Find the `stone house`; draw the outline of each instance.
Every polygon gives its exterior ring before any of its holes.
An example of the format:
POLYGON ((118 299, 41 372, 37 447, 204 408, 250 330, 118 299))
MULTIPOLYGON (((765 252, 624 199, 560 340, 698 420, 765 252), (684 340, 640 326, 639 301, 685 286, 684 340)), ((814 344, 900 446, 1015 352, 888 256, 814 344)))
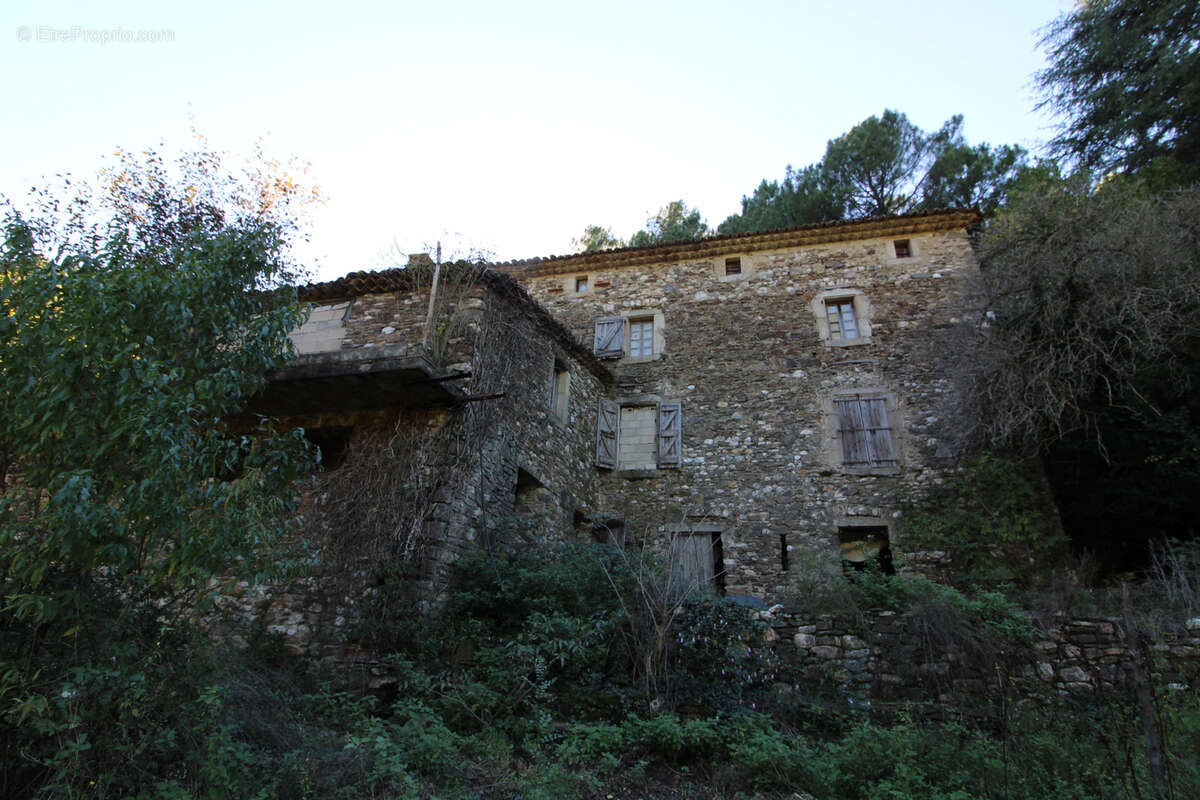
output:
MULTIPOLYGON (((898 508, 903 495, 940 480, 956 463, 955 441, 963 426, 954 377, 969 332, 985 322, 971 237, 979 213, 952 210, 806 226, 796 229, 481 266, 446 264, 432 293, 432 262, 418 255, 403 269, 356 273, 300 290, 313 311, 292 337, 300 357, 271 380, 251 410, 303 428, 326 461, 310 490, 303 525, 328 545, 322 571, 294 587, 250 589, 227 605, 236 614, 261 621, 296 651, 363 664, 348 629, 374 591, 372 580, 381 564, 404 563, 418 602, 437 602, 446 566, 466 550, 520 537, 636 543, 663 552, 680 578, 715 592, 770 604, 771 637, 792 642, 796 661, 815 676, 829 669, 856 703, 903 695, 924 680, 906 665, 890 662, 885 640, 909 640, 885 613, 868 643, 832 618, 808 619, 798 589, 806 575, 893 561, 920 568, 931 558, 908 545, 898 508)), ((1037 646, 1036 678, 1064 692, 1112 684, 1126 658, 1110 621, 1069 620, 1037 646)), ((1194 662, 1200 623, 1193 619, 1184 638, 1158 647, 1172 677, 1194 662)), ((953 658, 924 667, 950 674, 953 658)))
POLYGON ((444 272, 436 321, 429 323, 429 266, 417 257, 408 268, 353 275, 302 289, 314 311, 293 337, 301 358, 273 380, 257 409, 302 425, 325 452, 331 476, 348 469, 337 461, 354 441, 390 448, 392 474, 374 498, 358 494, 357 504, 407 507, 407 515, 363 536, 362 515, 325 521, 352 540, 371 539, 378 546, 421 540, 425 551, 422 579, 432 591, 439 569, 463 548, 523 529, 561 537, 632 539, 669 550, 685 578, 725 594, 775 598, 787 595, 797 568, 853 566, 907 552, 896 511, 899 494, 939 478, 953 454, 955 404, 952 366, 956 328, 972 322, 978 265, 968 235, 980 218, 974 211, 945 211, 500 264, 474 273, 461 265, 444 272), (401 451, 423 453, 419 475, 393 467, 401 451))
POLYGON ((669 540, 689 577, 732 595, 781 598, 795 584, 788 575, 816 560, 836 570, 839 560, 858 565, 877 557, 888 570, 893 550, 909 556, 896 509, 901 493, 941 479, 941 471, 953 458, 957 428, 953 362, 959 332, 978 315, 978 265, 969 237, 980 216, 973 211, 944 211, 810 226, 791 230, 507 263, 494 267, 515 277, 607 365, 616 379, 597 409, 598 518, 622 520, 627 533, 647 541, 669 540))

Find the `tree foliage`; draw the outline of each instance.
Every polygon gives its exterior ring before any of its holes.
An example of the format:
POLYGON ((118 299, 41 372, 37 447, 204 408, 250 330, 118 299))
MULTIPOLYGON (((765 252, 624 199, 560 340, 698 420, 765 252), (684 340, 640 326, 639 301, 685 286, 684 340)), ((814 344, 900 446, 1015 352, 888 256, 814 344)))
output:
POLYGON ((613 235, 611 228, 606 228, 599 225, 588 225, 580 237, 572 240, 572 245, 577 251, 586 252, 594 252, 614 248, 625 247, 625 242, 613 235))
POLYGON ((1026 166, 1026 151, 1017 145, 969 145, 962 134, 963 116, 950 117, 938 131, 924 132, 899 111, 887 110, 880 116, 872 116, 828 143, 822 160, 798 171, 789 166, 781 182, 763 180, 752 196, 742 198, 742 213, 728 218, 718 227, 723 235, 791 227, 839 219, 890 215, 947 207, 980 207, 986 214, 994 211, 1026 166))
POLYGON ((265 372, 280 366, 289 351, 286 332, 300 320, 301 311, 291 291, 267 287, 295 274, 286 257, 291 222, 286 211, 306 190, 287 177, 241 183, 223 177, 219 155, 205 151, 183 158, 177 182, 160 156, 120 154, 99 199, 85 189, 66 200, 43 193, 31 214, 9 210, 0 262, 4 282, 0 286, 0 435, 10 472, 0 498, 0 557, 5 566, 5 595, 24 613, 53 617, 45 592, 47 572, 81 575, 103 568, 111 580, 179 584, 233 568, 259 544, 276 538, 289 509, 284 489, 300 456, 295 437, 279 436, 263 426, 252 435, 233 434, 221 423, 263 385, 265 372))
POLYGON ((638 247, 700 239, 710 232, 698 209, 691 208, 682 200, 676 200, 665 205, 652 217, 647 220, 646 228, 630 236, 629 246, 638 247))
POLYGON ((789 164, 781 181, 762 181, 751 197, 742 197, 742 212, 729 217, 719 225, 718 232, 727 235, 796 227, 807 224, 843 218, 845 211, 845 203, 828 188, 819 165, 811 165, 801 170, 794 170, 789 164))
POLYGON ((21 796, 20 781, 55 783, 69 796, 132 796, 127 787, 66 788, 123 760, 153 759, 171 749, 170 711, 143 690, 150 677, 183 669, 188 653, 161 652, 172 628, 195 613, 221 576, 283 575, 292 562, 281 544, 297 509, 295 479, 313 466, 301 431, 278 431, 265 419, 236 430, 226 423, 264 383, 266 371, 282 366, 290 351, 286 333, 304 317, 293 291, 278 285, 297 274, 287 254, 298 208, 314 197, 310 189, 264 158, 242 176, 229 176, 219 155, 203 147, 171 168, 157 153, 119 154, 98 193, 85 186, 33 193, 26 209, 7 206, 0 252, 0 700, 0 794, 21 796), (104 739, 116 719, 122 732, 104 739))
POLYGON ((1152 166, 1166 184, 1200 180, 1200 3, 1195 0, 1095 0, 1081 3, 1050 25, 1042 43, 1052 64, 1036 76, 1044 98, 1041 106, 1065 115, 1065 126, 1052 143, 1058 155, 1076 159, 1086 166, 1103 171, 1143 171, 1152 166))
POLYGON ((1046 445, 1077 429, 1095 430, 1099 413, 1116 406, 1151 417, 1180 402, 1197 373, 1200 323, 1200 188, 1150 194, 1140 181, 1116 180, 1095 188, 1085 176, 1066 181, 1045 182, 1019 194, 990 225, 980 251, 995 320, 974 390, 983 402, 988 438, 995 443, 1046 445))

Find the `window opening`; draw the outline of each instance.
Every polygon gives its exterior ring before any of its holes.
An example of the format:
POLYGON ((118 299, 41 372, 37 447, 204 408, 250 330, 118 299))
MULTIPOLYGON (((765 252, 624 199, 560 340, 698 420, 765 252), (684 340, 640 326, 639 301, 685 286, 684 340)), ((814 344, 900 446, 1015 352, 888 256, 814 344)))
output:
POLYGON ((843 570, 846 574, 864 572, 873 566, 885 575, 894 575, 895 571, 888 538, 888 528, 884 526, 844 526, 838 528, 843 570))
POLYGON ((514 488, 514 513, 519 516, 533 518, 545 516, 552 510, 552 496, 548 489, 531 473, 523 468, 518 467, 517 472, 516 484, 514 488))
POLYGON ((740 257, 725 258, 725 275, 729 276, 734 275, 739 275, 742 273, 742 269, 740 257))
POLYGON ((679 531, 671 535, 669 558, 673 588, 676 593, 687 594, 697 592, 724 595, 725 589, 722 540, 720 531, 679 531))
POLYGON ((859 336, 857 319, 852 298, 826 300, 826 308, 830 334, 830 339, 855 339, 859 336))
POLYGON ((577 276, 575 279, 575 293, 586 293, 589 287, 588 278, 587 276, 577 276))
POLYGON ((626 545, 626 534, 624 521, 620 519, 611 519, 593 525, 592 535, 595 542, 623 549, 626 545))
POLYGON ((330 426, 305 430, 305 438, 317 448, 321 456, 319 469, 326 472, 335 471, 343 462, 354 432, 353 426, 330 426))
POLYGON ((789 547, 787 543, 787 538, 786 534, 779 534, 780 548, 780 555, 781 571, 786 573, 789 568, 789 547))
POLYGON ((654 355, 654 326, 652 318, 643 320, 631 320, 629 324, 629 357, 642 357, 654 355))
POLYGON ((912 256, 911 244, 909 239, 900 239, 893 242, 895 254, 896 258, 908 258, 912 256))
POLYGON ((665 401, 655 404, 623 405, 603 398, 599 402, 597 418, 595 464, 602 469, 645 470, 680 468, 682 464, 682 409, 680 401, 665 401))
POLYGON ((568 420, 569 386, 569 372, 564 364, 556 360, 555 362, 550 390, 550 410, 558 418, 564 421, 568 420))

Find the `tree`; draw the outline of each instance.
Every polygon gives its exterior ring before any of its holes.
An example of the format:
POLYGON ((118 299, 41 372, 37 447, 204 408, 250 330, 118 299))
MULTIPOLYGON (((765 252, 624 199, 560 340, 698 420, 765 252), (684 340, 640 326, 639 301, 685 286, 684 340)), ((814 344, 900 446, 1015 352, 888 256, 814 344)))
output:
POLYGON ((278 285, 297 274, 287 255, 296 212, 314 194, 265 158, 239 179, 225 175, 220 155, 204 148, 181 159, 175 174, 154 151, 139 157, 120 152, 99 195, 84 187, 34 194, 31 211, 7 207, 0 250, 0 501, 0 695, 10 700, 0 712, 0 748, 6 755, 0 786, 17 786, 11 770, 57 770, 60 784, 75 780, 76 752, 98 759, 106 721, 146 710, 129 687, 145 679, 145 663, 186 664, 187 654, 154 654, 161 637, 210 593, 213 577, 281 574, 290 561, 278 544, 289 529, 298 505, 295 478, 312 468, 301 431, 279 431, 266 419, 246 430, 233 430, 224 421, 264 385, 266 372, 282 366, 290 351, 287 334, 304 316, 293 291, 278 285))
POLYGON ((783 182, 763 181, 751 197, 743 197, 741 214, 728 217, 718 228, 722 234, 746 233, 851 218, 891 215, 947 207, 978 207, 986 214, 992 213, 1024 170, 1028 169, 1026 151, 1018 146, 968 145, 962 133, 963 116, 950 117, 939 130, 927 134, 901 113, 887 109, 880 117, 869 117, 838 138, 829 141, 822 160, 799 171, 788 167, 783 182))
POLYGON ((1098 411, 1115 405, 1151 411, 1157 403, 1147 381, 1169 378, 1163 388, 1173 392, 1183 388, 1194 357, 1196 331, 1200 329, 1200 188, 1155 195, 1137 181, 1114 181, 1093 189, 1086 175, 1064 181, 1044 182, 1018 194, 991 223, 981 246, 981 260, 991 297, 993 355, 999 359, 979 388, 989 404, 990 439, 1046 443, 1074 429, 1091 427, 1098 411))
POLYGON ((1094 0, 1082 3, 1050 25, 1042 43, 1052 64, 1036 76, 1044 98, 1040 106, 1064 115, 1066 124, 1051 144, 1057 154, 1103 172, 1116 171, 1141 172, 1153 167, 1161 184, 1182 184, 1200 179, 1200 3, 1195 0, 1094 0))
POLYGON ((1002 205, 1013 186, 1026 171, 1033 168, 1026 163, 1027 151, 1017 145, 1002 145, 994 148, 986 143, 970 147, 958 136, 941 146, 921 188, 921 197, 916 210, 931 210, 939 208, 978 208, 989 217, 1002 205))
POLYGON ((572 246, 577 250, 583 252, 594 252, 614 248, 624 247, 626 243, 613 235, 611 229, 596 225, 588 225, 579 238, 572 240, 572 246))
POLYGON ((822 171, 819 165, 812 165, 797 171, 788 165, 783 180, 779 182, 763 180, 752 196, 742 198, 742 213, 730 216, 718 226, 718 232, 724 235, 788 228, 845 218, 845 202, 828 189, 823 180, 822 171))
POLYGON ((669 203, 660 209, 656 215, 647 220, 646 228, 630 236, 629 245, 633 247, 639 247, 700 239, 710 232, 698 209, 689 208, 683 200, 677 200, 669 203))
POLYGON ((1119 177, 1096 186, 1089 175, 1063 180, 1032 181, 1013 196, 988 227, 980 251, 993 319, 972 354, 972 379, 966 393, 981 404, 969 417, 980 421, 984 443, 1041 452, 1067 529, 1076 543, 1111 565, 1129 569, 1147 557, 1146 542, 1162 536, 1186 537, 1200 530, 1200 515, 1191 496, 1200 475, 1200 410, 1194 389, 1200 373, 1200 186, 1154 194, 1139 180, 1119 177))
POLYGON ((849 217, 880 216, 902 213, 912 210, 918 201, 917 193, 930 164, 929 138, 903 114, 887 109, 881 117, 872 116, 838 138, 829 142, 821 166, 825 183, 844 194, 849 217))

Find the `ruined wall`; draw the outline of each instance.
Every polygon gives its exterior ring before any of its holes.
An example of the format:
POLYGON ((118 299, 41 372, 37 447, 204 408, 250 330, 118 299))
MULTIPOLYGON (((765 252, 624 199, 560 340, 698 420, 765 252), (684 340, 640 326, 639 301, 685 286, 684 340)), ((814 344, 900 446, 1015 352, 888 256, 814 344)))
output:
MULTIPOLYGON (((1087 694, 1128 688, 1135 659, 1127 645, 1119 620, 1108 618, 1059 618, 1036 638, 1031 647, 1004 653, 1002 663, 972 664, 951 651, 926 652, 913 631, 895 613, 885 612, 872 619, 869 632, 833 616, 807 617, 801 613, 776 607, 757 613, 769 627, 768 636, 779 653, 794 664, 808 680, 832 682, 852 706, 865 709, 875 705, 931 701, 953 702, 955 698, 981 698, 998 689, 998 678, 1022 682, 1026 687, 1064 694, 1087 694)), ((1189 620, 1177 630, 1162 632, 1149 644, 1150 666, 1157 683, 1171 691, 1190 691, 1200 677, 1200 618, 1189 620)))
POLYGON ((837 567, 840 528, 886 529, 893 549, 904 551, 903 530, 894 516, 898 493, 939 479, 939 468, 951 454, 952 367, 956 329, 972 312, 969 296, 979 269, 965 230, 906 235, 910 256, 897 258, 895 239, 879 238, 752 252, 725 252, 707 258, 605 269, 601 266, 521 278, 532 294, 585 343, 594 340, 596 318, 622 317, 655 322, 656 352, 651 358, 625 357, 610 363, 618 381, 610 396, 618 402, 679 400, 682 404, 682 461, 679 469, 604 472, 603 504, 623 511, 634 535, 666 536, 672 525, 694 521, 719 524, 727 593, 778 596, 786 591, 800 549, 817 553, 837 567), (899 462, 894 468, 852 469, 843 465, 834 398, 861 390, 885 403, 899 462), (828 307, 841 300, 852 305, 858 326, 856 341, 838 341, 828 319, 828 307), (727 275, 726 259, 737 257, 740 274, 727 275), (587 292, 574 291, 578 277, 586 277, 587 292))

